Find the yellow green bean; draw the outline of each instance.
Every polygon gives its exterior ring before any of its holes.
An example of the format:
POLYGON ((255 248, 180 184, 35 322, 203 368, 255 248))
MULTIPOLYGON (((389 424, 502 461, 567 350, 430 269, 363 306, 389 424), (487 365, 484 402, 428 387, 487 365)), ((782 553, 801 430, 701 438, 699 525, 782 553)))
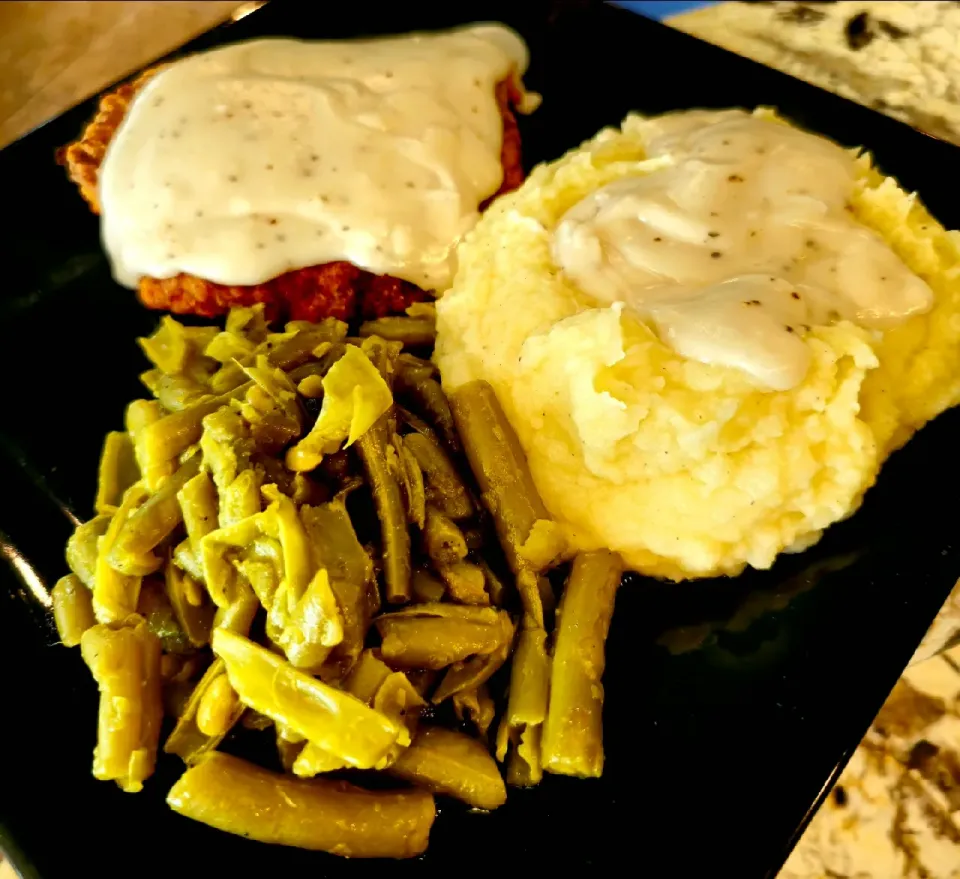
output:
POLYGON ((423 474, 427 501, 450 519, 457 521, 469 518, 473 515, 473 506, 468 492, 449 457, 439 444, 426 435, 419 433, 412 433, 403 437, 403 445, 415 458, 423 474))
POLYGON ((410 578, 411 574, 410 541, 406 515, 398 482, 388 467, 387 458, 389 413, 383 416, 358 439, 357 448, 365 469, 377 511, 381 531, 386 600, 391 603, 401 603, 411 600, 410 578))
POLYGON ((462 733, 436 726, 422 726, 410 746, 404 750, 387 770, 389 774, 439 794, 452 796, 476 808, 490 810, 498 808, 506 801, 506 788, 496 764, 487 749, 478 741, 462 733))
POLYGON ((507 614, 492 608, 444 604, 418 604, 404 610, 380 616, 374 621, 383 640, 381 650, 384 660, 393 667, 439 669, 475 656, 492 654, 512 638, 513 627, 507 614))
POLYGON ((274 773, 226 754, 216 753, 189 770, 175 783, 166 800, 176 812, 221 830, 266 843, 318 850, 352 858, 415 858, 426 849, 435 811, 432 795, 424 791, 370 792, 345 783, 318 779, 304 780, 274 773))
POLYGON ((469 463, 480 487, 484 504, 492 515, 507 559, 515 574, 525 567, 539 572, 564 552, 565 545, 559 528, 552 522, 534 483, 523 450, 490 385, 483 381, 474 381, 454 389, 450 399, 451 407, 469 463))
POLYGON ((549 772, 586 777, 599 777, 603 769, 602 718, 603 690, 601 681, 605 663, 604 647, 614 607, 616 592, 622 575, 622 562, 616 554, 606 551, 579 554, 575 559, 561 599, 551 678, 549 709, 543 735, 543 765, 549 772))
POLYGON ((359 330, 360 337, 378 336, 384 340, 400 342, 405 346, 414 347, 421 347, 433 345, 436 337, 436 328, 435 321, 427 317, 388 316, 379 319, 367 321, 362 324, 359 330))
POLYGON ((518 786, 529 786, 538 784, 542 777, 541 743, 542 727, 547 713, 550 678, 550 660, 546 650, 546 633, 540 628, 526 628, 521 630, 512 662, 508 706, 497 733, 497 757, 502 763, 509 753, 507 779, 510 784, 518 786))
POLYGON ((215 609, 203 586, 188 573, 181 571, 173 561, 168 561, 164 570, 164 581, 165 593, 181 630, 190 644, 195 647, 201 647, 209 643, 215 609))
POLYGON ((142 789, 143 781, 153 774, 162 713, 160 666, 160 641, 148 631, 146 623, 141 622, 134 627, 124 626, 116 628, 100 624, 85 630, 81 640, 82 655, 100 689, 100 701, 97 744, 94 753, 93 775, 100 780, 114 780, 124 791, 135 792, 142 789))
POLYGON ((465 559, 468 553, 468 549, 465 538, 456 524, 432 505, 427 507, 425 521, 423 527, 423 542, 427 555, 436 566, 453 566, 465 559))
POLYGON ((164 561, 151 553, 181 523, 183 515, 177 495, 181 488, 199 472, 199 456, 194 454, 141 505, 124 522, 111 546, 108 558, 111 565, 120 572, 143 576, 159 569, 164 561))
POLYGON ((122 622, 136 612, 141 582, 141 576, 122 574, 111 565, 110 559, 117 536, 134 510, 147 499, 148 494, 142 483, 137 483, 125 492, 120 508, 111 519, 106 531, 100 539, 95 571, 93 593, 93 604, 96 617, 99 623, 122 622))
POLYGON ((437 570, 446 585, 448 595, 452 600, 463 604, 480 605, 490 605, 490 598, 485 589, 485 579, 484 572, 475 564, 465 561, 460 561, 452 564, 437 564, 437 570))
POLYGON ((496 705, 485 684, 481 684, 478 688, 461 691, 453 695, 452 701, 457 718, 462 722, 469 722, 474 725, 482 739, 486 741, 496 713, 496 705))
POLYGON ((69 648, 80 644, 83 633, 96 624, 90 591, 75 574, 69 574, 60 579, 51 591, 51 597, 55 623, 61 642, 69 648))
POLYGON ((124 492, 141 477, 135 456, 132 438, 125 432, 111 432, 106 435, 100 459, 97 492, 95 503, 95 509, 98 514, 109 514, 115 512, 121 502, 124 492))
POLYGON ((224 660, 231 684, 244 704, 287 726, 298 734, 357 768, 374 768, 387 758, 394 746, 410 741, 407 731, 379 712, 375 711, 351 695, 327 685, 294 667, 280 657, 240 636, 222 629, 215 629, 212 640, 213 652, 224 660))
POLYGON ((92 519, 79 525, 69 539, 66 548, 66 560, 70 569, 90 591, 94 588, 100 538, 105 534, 112 520, 112 515, 99 515, 92 519))
POLYGON ((198 714, 205 697, 211 687, 225 675, 225 664, 221 659, 215 659, 195 686, 178 718, 176 725, 164 744, 163 750, 167 753, 178 755, 188 765, 195 764, 218 746, 226 734, 240 718, 244 709, 238 702, 232 704, 232 712, 227 720, 219 719, 215 733, 208 733, 200 728, 198 714))

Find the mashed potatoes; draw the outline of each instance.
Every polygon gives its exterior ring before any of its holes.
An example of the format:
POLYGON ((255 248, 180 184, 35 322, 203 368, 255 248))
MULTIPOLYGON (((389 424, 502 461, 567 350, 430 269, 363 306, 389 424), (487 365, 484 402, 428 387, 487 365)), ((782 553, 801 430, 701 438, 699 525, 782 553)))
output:
POLYGON ((744 370, 681 356, 631 307, 590 297, 558 268, 552 253, 554 232, 565 212, 604 185, 652 171, 657 162, 645 162, 651 122, 631 115, 619 130, 605 130, 555 163, 537 168, 519 191, 496 202, 461 247, 455 283, 438 304, 437 360, 447 389, 479 377, 491 382, 527 453, 534 478, 548 508, 568 529, 571 545, 584 549, 607 547, 620 552, 629 566, 647 574, 676 579, 738 573, 747 565, 766 569, 781 551, 801 550, 817 540, 824 528, 855 511, 884 459, 926 421, 960 400, 960 236, 937 225, 917 201, 873 169, 867 156, 857 159, 851 205, 855 218, 880 233, 902 260, 934 290, 934 308, 888 329, 869 329, 845 319, 812 328, 802 336, 809 353, 803 380, 786 390, 770 390, 744 370))

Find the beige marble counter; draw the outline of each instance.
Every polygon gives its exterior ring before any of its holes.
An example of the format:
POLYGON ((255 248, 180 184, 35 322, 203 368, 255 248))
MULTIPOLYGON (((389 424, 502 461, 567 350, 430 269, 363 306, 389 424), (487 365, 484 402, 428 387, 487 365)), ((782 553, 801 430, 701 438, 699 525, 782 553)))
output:
MULTIPOLYGON (((960 588, 955 588, 875 722, 777 879, 960 879, 960 646, 935 656, 960 636, 960 588)), ((669 21, 676 27, 902 120, 932 135, 960 144, 960 4, 952 2, 916 2, 841 0, 835 3, 774 2, 764 3, 727 2, 689 12, 669 21)))
POLYGON ((127 74, 134 71, 230 16, 242 4, 234 0, 208 0, 204 2, 147 2, 13 2, 0 2, 0 147, 127 74))

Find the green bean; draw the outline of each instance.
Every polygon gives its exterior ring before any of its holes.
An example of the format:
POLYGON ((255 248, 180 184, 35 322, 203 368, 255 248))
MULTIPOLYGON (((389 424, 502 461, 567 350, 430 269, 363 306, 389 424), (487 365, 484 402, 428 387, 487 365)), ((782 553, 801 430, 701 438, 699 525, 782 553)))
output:
POLYGON ((414 374, 418 373, 423 376, 431 378, 438 376, 438 370, 435 364, 430 360, 421 358, 406 352, 402 352, 399 356, 398 361, 398 365, 409 370, 414 374))
POLYGON ((447 591, 444 583, 422 568, 418 568, 413 571, 411 583, 414 598, 421 603, 429 603, 441 601, 447 591))
POLYGON ((66 548, 66 560, 70 569, 88 589, 93 590, 97 563, 99 539, 105 534, 112 520, 112 515, 98 515, 93 519, 79 525, 69 539, 66 548))
POLYGON ((455 523, 434 507, 428 505, 423 530, 423 542, 425 551, 432 562, 438 566, 450 566, 458 564, 468 555, 468 549, 465 538, 455 523))
POLYGON ((137 340, 144 353, 153 364, 166 374, 173 374, 202 372, 204 365, 203 351, 218 332, 217 328, 208 326, 198 327, 184 326, 167 314, 162 318, 156 331, 151 336, 137 340))
POLYGON ((185 482, 176 494, 180 507, 190 546, 196 559, 199 560, 200 542, 204 536, 218 527, 218 502, 216 489, 207 471, 203 470, 185 482))
POLYGON ((205 350, 205 355, 220 363, 221 365, 231 363, 235 360, 245 360, 252 355, 256 345, 250 340, 240 335, 227 330, 217 334, 208 344, 205 350))
POLYGON ((359 333, 360 337, 378 336, 386 340, 401 342, 404 346, 417 347, 424 347, 433 345, 436 338, 436 322, 426 317, 387 316, 379 319, 367 321, 360 326, 359 333))
POLYGON ((257 303, 251 306, 237 306, 230 309, 225 322, 225 332, 257 344, 261 342, 267 337, 269 330, 269 323, 265 317, 265 304, 257 303))
POLYGON ((369 705, 373 703, 375 696, 392 672, 391 668, 382 661, 374 650, 367 649, 362 652, 353 668, 344 682, 344 690, 369 705))
POLYGON ((500 807, 506 800, 506 789, 495 762, 485 747, 478 741, 462 733, 436 726, 424 726, 418 732, 413 741, 387 770, 388 774, 427 789, 436 794, 445 794, 461 800, 474 808, 490 810, 500 807))
POLYGON ((409 733, 384 715, 370 708, 355 697, 327 685, 294 667, 280 657, 242 637, 223 629, 215 629, 212 640, 213 652, 225 661, 230 682, 244 704, 288 727, 299 735, 357 768, 375 768, 386 759, 395 745, 409 743, 409 733))
POLYGON ((473 689, 461 691, 453 695, 452 700, 457 718, 462 722, 469 722, 473 724, 483 740, 487 740, 489 729, 495 717, 496 706, 485 684, 473 689))
POLYGON ((440 669, 476 655, 487 655, 495 652, 512 638, 513 627, 507 614, 491 608, 442 604, 430 605, 411 606, 410 613, 400 611, 378 617, 374 622, 383 639, 381 653, 386 663, 399 668, 423 668, 440 669))
POLYGON ((435 379, 425 377, 421 371, 413 369, 405 362, 400 362, 395 381, 397 390, 403 396, 407 397, 420 412, 426 418, 438 429, 449 449, 456 454, 460 451, 460 442, 449 402, 440 385, 435 379))
POLYGON ((353 858, 415 858, 426 849, 435 811, 432 795, 424 791, 375 792, 362 790, 346 783, 320 779, 304 780, 274 773, 226 754, 216 753, 188 771, 175 783, 166 800, 176 812, 227 832, 262 842, 322 851, 353 858))
POLYGON ((125 492, 120 508, 111 519, 106 531, 100 539, 95 569, 93 593, 93 604, 96 617, 99 623, 121 623, 136 612, 141 582, 140 576, 123 574, 115 569, 109 561, 117 537, 132 512, 147 498, 148 492, 142 483, 137 483, 125 492))
POLYGON ((397 342, 389 341, 378 336, 370 336, 355 342, 378 370, 392 393, 397 369, 397 361, 402 349, 402 344, 397 342))
POLYGON ((147 429, 163 419, 165 412, 157 400, 135 400, 128 405, 125 415, 125 428, 133 440, 135 457, 145 485, 151 491, 155 490, 163 479, 172 474, 176 468, 175 454, 167 455, 163 449, 157 450, 146 444, 147 429))
POLYGON ((510 784, 520 786, 534 786, 542 779, 542 767, 540 751, 542 728, 547 712, 550 677, 550 660, 545 650, 546 634, 541 628, 526 628, 521 631, 512 662, 508 707, 497 733, 497 758, 502 762, 509 751, 510 757, 507 777, 510 784))
POLYGON ((426 498, 423 474, 417 460, 407 448, 399 435, 394 434, 392 438, 393 445, 398 457, 398 468, 406 504, 408 521, 423 530, 425 524, 426 510, 426 498))
POLYGON ((262 477, 258 471, 251 469, 247 469, 240 472, 232 482, 221 489, 219 511, 219 526, 224 528, 240 522, 260 512, 261 508, 261 491, 262 477))
POLYGON ((346 350, 345 344, 335 341, 323 354, 316 359, 307 362, 290 370, 288 374, 292 382, 297 385, 306 378, 310 377, 322 379, 336 362, 342 357, 346 350))
POLYGON ((140 382, 150 391, 151 395, 156 396, 156 390, 159 386, 161 380, 165 375, 161 369, 153 368, 142 372, 139 376, 140 382))
POLYGON ((490 566, 483 558, 478 559, 478 565, 484 573, 486 589, 493 605, 497 607, 505 607, 511 599, 514 591, 490 566))
POLYGON ((194 765, 216 748, 243 713, 244 707, 237 703, 227 724, 221 724, 215 735, 209 735, 201 730, 197 721, 197 716, 205 695, 218 679, 224 676, 226 667, 222 659, 215 659, 195 686, 174 728, 164 744, 163 752, 177 755, 188 765, 194 765))
POLYGON ((201 561, 198 555, 194 551, 190 544, 189 540, 185 539, 173 549, 173 559, 176 565, 196 581, 200 583, 204 583, 204 574, 201 561))
POLYGON ((538 575, 530 570, 524 569, 519 572, 516 578, 516 584, 527 623, 537 628, 545 629, 544 611, 538 575))
POLYGON ((114 780, 124 791, 135 792, 142 788, 144 780, 153 773, 162 714, 160 670, 160 642, 147 629, 146 623, 141 622, 134 627, 126 626, 115 628, 105 625, 96 625, 86 630, 81 639, 82 655, 100 689, 100 701, 97 744, 94 754, 93 775, 100 780, 114 780))
POLYGON ((80 644, 83 633, 96 624, 93 609, 91 592, 74 573, 61 578, 51 591, 51 597, 55 623, 61 642, 69 648, 80 644))
POLYGON ((315 507, 304 505, 300 510, 300 517, 309 540, 317 565, 328 572, 331 587, 336 598, 343 622, 343 639, 333 652, 332 658, 349 670, 361 652, 373 611, 368 602, 367 585, 374 583, 373 566, 370 558, 360 544, 345 506, 338 501, 315 507))
POLYGON ((614 607, 616 593, 622 573, 622 562, 616 554, 604 550, 577 555, 561 599, 551 679, 550 701, 543 739, 543 763, 549 772, 586 777, 600 777, 603 767, 602 722, 603 689, 601 682, 605 662, 604 647, 614 607))
POLYGON ((210 395, 209 388, 185 375, 162 375, 157 378, 150 390, 163 407, 170 412, 180 411, 210 395))
MULTIPOLYGON (((317 674, 334 648, 342 642, 344 634, 343 619, 326 570, 320 567, 316 572, 303 594, 293 601, 290 592, 281 593, 278 589, 278 595, 268 613, 268 623, 276 625, 282 621, 282 627, 273 639, 283 650, 290 663, 296 668, 317 674)), ((284 580, 281 590, 285 587, 288 580, 284 580)))
POLYGON ((301 778, 309 778, 319 775, 350 768, 348 763, 340 757, 327 751, 320 747, 309 742, 305 742, 293 762, 289 771, 301 778))
POLYGON ((180 570, 172 561, 168 561, 165 567, 165 593, 181 630, 190 644, 195 647, 201 647, 209 643, 215 609, 203 587, 191 575, 180 570))
POLYGON ((145 619, 149 631, 159 639, 165 654, 183 654, 193 652, 193 647, 179 624, 171 603, 166 595, 164 583, 157 578, 147 577, 142 582, 138 602, 137 612, 145 619))
POLYGON ((513 630, 511 625, 510 635, 498 649, 487 655, 475 656, 464 661, 451 664, 431 700, 434 704, 439 704, 446 699, 468 690, 476 689, 484 684, 504 665, 510 654, 513 630))
POLYGON ((168 414, 144 427, 138 444, 144 450, 140 469, 145 470, 145 463, 150 466, 173 460, 189 447, 201 440, 203 419, 236 399, 242 399, 253 382, 247 381, 222 394, 199 401, 179 411, 168 414))
POLYGON ((452 600, 463 604, 476 605, 490 605, 490 598, 485 589, 485 579, 483 571, 476 565, 465 561, 460 561, 453 564, 438 564, 437 569, 447 588, 447 592, 452 600))
POLYGON ((245 382, 244 367, 256 362, 257 357, 265 355, 272 366, 289 371, 302 365, 314 357, 313 351, 321 344, 342 342, 346 332, 346 324, 332 319, 326 320, 309 328, 296 331, 294 335, 276 334, 269 336, 262 342, 245 358, 224 365, 211 379, 211 388, 216 393, 225 394, 245 382), (276 335, 287 336, 279 341, 275 340, 276 335))
POLYGON ((426 703, 403 672, 392 672, 378 690, 371 706, 398 724, 406 727, 409 735, 404 745, 399 743, 393 747, 385 765, 390 765, 410 742, 410 738, 416 734, 421 710, 426 707, 426 703))
POLYGON ((125 521, 112 545, 108 558, 111 565, 123 573, 144 575, 150 571, 144 569, 148 562, 153 565, 152 570, 158 570, 163 560, 149 555, 182 521, 182 510, 176 494, 199 472, 199 455, 194 455, 181 465, 179 469, 141 506, 125 521))
POLYGON ((255 448, 249 425, 237 411, 230 407, 224 406, 203 418, 201 435, 199 443, 205 467, 210 473, 217 490, 222 491, 234 481, 240 473, 249 468, 255 448))
POLYGON ((493 518, 510 567, 516 574, 523 568, 542 570, 564 551, 565 545, 558 527, 552 522, 535 486, 523 450, 490 385, 483 381, 474 381, 459 387, 451 394, 451 406, 470 466, 480 486, 483 501, 493 518))
POLYGON ((196 716, 196 724, 199 731, 208 736, 212 737, 225 735, 235 723, 238 712, 242 713, 243 709, 225 674, 221 674, 207 688, 200 701, 196 716))
POLYGON ((115 512, 121 501, 124 492, 140 478, 139 468, 136 461, 132 439, 129 434, 122 432, 111 432, 106 435, 100 460, 97 493, 95 503, 95 509, 98 514, 107 514, 115 512))
POLYGON ((222 607, 217 607, 213 621, 213 629, 225 629, 242 636, 247 637, 261 605, 257 597, 249 586, 239 583, 230 603, 222 607))
POLYGON ((284 737, 281 733, 279 729, 276 730, 276 741, 278 754, 282 767, 287 774, 292 773, 294 765, 308 743, 304 741, 293 742, 284 737))
POLYGON ((431 440, 435 445, 440 446, 443 444, 437 431, 421 418, 417 415, 395 402, 395 409, 400 421, 417 433, 431 440))
POLYGON ((401 603, 411 600, 410 578, 411 574, 410 541, 406 516, 398 483, 388 468, 387 457, 389 413, 382 416, 357 442, 358 451, 366 473, 378 515, 381 531, 386 600, 391 603, 401 603))
POLYGON ((468 492, 450 459, 437 442, 420 433, 412 433, 403 437, 403 445, 415 458, 423 473, 427 500, 446 516, 455 521, 470 518, 473 514, 473 506, 468 492))

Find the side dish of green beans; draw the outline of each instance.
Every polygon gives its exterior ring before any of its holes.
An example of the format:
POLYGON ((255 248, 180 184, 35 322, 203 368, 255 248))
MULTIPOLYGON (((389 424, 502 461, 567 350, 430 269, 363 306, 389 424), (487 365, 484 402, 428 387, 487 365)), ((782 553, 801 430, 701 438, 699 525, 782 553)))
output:
POLYGON ((353 857, 411 858, 425 851, 435 814, 434 796, 454 797, 477 809, 492 810, 506 802, 506 785, 537 785, 544 771, 584 777, 601 775, 604 647, 621 573, 620 559, 607 551, 571 555, 534 486, 522 449, 490 386, 478 380, 445 394, 429 357, 435 333, 433 306, 416 304, 408 314, 364 323, 355 337, 337 320, 269 327, 259 307, 234 309, 221 327, 187 327, 168 316, 141 346, 153 366, 140 377, 153 397, 129 404, 123 430, 106 435, 93 517, 78 527, 66 547, 69 572, 52 590, 54 620, 64 645, 79 649, 101 692, 93 774, 134 793, 152 776, 160 747, 187 765, 166 800, 180 814, 244 837, 353 857), (267 759, 246 760, 245 741, 270 742, 267 759), (387 776, 373 791, 362 787, 371 770, 387 776), (553 590, 571 560, 558 605, 553 590))

